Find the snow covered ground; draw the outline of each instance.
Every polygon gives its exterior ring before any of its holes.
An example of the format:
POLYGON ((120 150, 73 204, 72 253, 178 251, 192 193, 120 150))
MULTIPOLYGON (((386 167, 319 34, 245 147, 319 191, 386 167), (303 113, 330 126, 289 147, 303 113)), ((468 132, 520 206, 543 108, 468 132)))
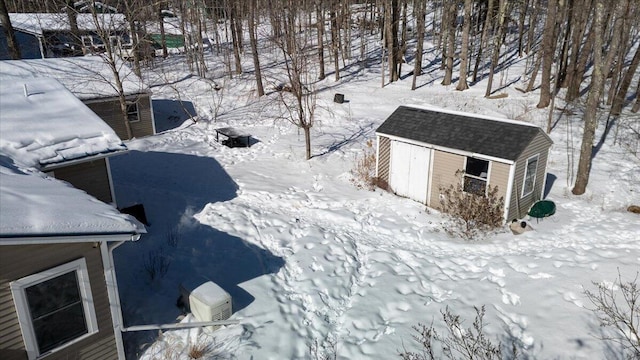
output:
MULTIPOLYGON (((421 322, 442 329, 440 312, 447 307, 466 318, 470 327, 475 306, 487 305, 488 331, 504 343, 514 339, 526 346, 532 359, 577 359, 614 358, 618 353, 596 338, 600 331, 582 290, 595 288, 592 282, 612 282, 619 275, 630 281, 640 268, 640 217, 625 210, 629 204, 640 204, 640 160, 609 137, 595 156, 588 193, 574 197, 570 191, 582 133, 580 114, 558 118, 550 135, 555 142, 549 161, 548 198, 557 203, 557 215, 532 225, 535 231, 516 236, 505 230, 474 243, 446 236, 439 212, 386 192, 362 190, 351 181, 354 165, 369 149, 367 142, 375 139, 375 130, 398 105, 427 105, 530 122, 546 128, 548 109, 535 109, 539 92, 524 94, 514 89, 522 86, 522 66, 514 65, 496 76, 508 98, 488 100, 483 97, 486 84, 483 80, 462 93, 440 83, 442 74, 435 64, 419 80, 419 90, 410 91, 411 76, 381 88, 379 66, 358 73, 357 63, 336 83, 331 75, 319 84, 317 121, 312 130, 312 160, 304 160, 304 135, 288 122, 278 118, 277 94, 256 97, 253 77, 249 72, 224 82, 224 94, 213 92, 211 82, 188 75, 180 57, 167 59, 146 74, 157 101, 156 120, 164 133, 128 143, 131 153, 111 159, 112 171, 120 207, 143 202, 149 219, 148 234, 139 241, 121 246, 114 252, 126 325, 174 322, 181 313, 176 304, 180 282, 213 280, 233 296, 233 318, 240 323, 198 336, 195 330, 168 331, 160 339, 157 332, 124 334, 130 356, 148 359, 186 359, 190 344, 210 344, 208 357, 247 359, 311 359, 336 354, 338 359, 394 359, 402 349, 417 350, 411 327, 421 322), (215 141, 215 128, 229 125, 251 133, 254 141, 250 148, 228 148, 215 141), (168 270, 152 279, 146 270, 155 258, 164 260, 168 270), (196 124, 187 119, 178 99, 199 116, 196 124), (345 104, 332 103, 336 92, 345 94, 345 104)), ((212 75, 220 85, 223 64, 213 56, 210 61, 212 75)), ((277 69, 266 75, 269 93, 277 82, 277 69)))

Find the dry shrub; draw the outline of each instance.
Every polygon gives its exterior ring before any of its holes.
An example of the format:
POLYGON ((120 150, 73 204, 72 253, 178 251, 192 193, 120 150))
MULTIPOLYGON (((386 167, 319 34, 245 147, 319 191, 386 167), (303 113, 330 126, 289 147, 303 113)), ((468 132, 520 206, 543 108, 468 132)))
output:
POLYGON ((188 354, 189 359, 203 359, 212 352, 212 345, 202 341, 197 342, 189 345, 188 354))
MULTIPOLYGON (((380 180, 375 176, 376 170, 376 155, 374 145, 372 140, 368 140, 366 144, 366 148, 364 149, 364 153, 361 157, 357 158, 355 166, 352 170, 352 174, 353 176, 352 181, 358 188, 362 188, 373 191, 376 186, 381 187, 386 189, 386 186, 380 186, 380 180)), ((385 181, 382 185, 386 185, 385 181)))
POLYGON ((423 323, 413 327, 416 333, 413 337, 421 349, 420 352, 403 351, 398 355, 404 360, 433 360, 440 359, 463 360, 471 360, 475 359, 490 360, 515 359, 522 358, 522 345, 517 343, 512 339, 511 344, 503 344, 499 341, 491 338, 486 334, 484 321, 485 307, 474 307, 476 316, 471 327, 465 328, 463 325, 464 321, 459 315, 452 313, 448 307, 443 311, 441 310, 442 319, 447 328, 447 333, 439 333, 432 324, 428 326, 423 323))
POLYGON ((478 239, 481 236, 502 227, 503 223, 504 197, 498 197, 498 188, 489 186, 486 195, 480 195, 464 192, 460 183, 457 186, 451 185, 447 188, 440 188, 441 195, 440 200, 441 210, 446 214, 449 219, 447 223, 443 225, 445 232, 452 236, 457 236, 469 241, 478 239))

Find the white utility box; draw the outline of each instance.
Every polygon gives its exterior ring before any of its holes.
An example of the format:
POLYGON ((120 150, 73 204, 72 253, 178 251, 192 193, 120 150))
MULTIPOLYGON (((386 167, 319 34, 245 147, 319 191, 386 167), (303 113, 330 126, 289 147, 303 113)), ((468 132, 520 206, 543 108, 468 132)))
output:
MULTIPOLYGON (((188 306, 188 310, 192 313, 197 321, 209 321, 226 320, 232 315, 232 301, 231 297, 226 291, 216 284, 209 281, 194 287, 184 283, 180 285, 180 291, 184 304, 188 306)), ((213 326, 212 330, 216 329, 220 326, 213 326)))

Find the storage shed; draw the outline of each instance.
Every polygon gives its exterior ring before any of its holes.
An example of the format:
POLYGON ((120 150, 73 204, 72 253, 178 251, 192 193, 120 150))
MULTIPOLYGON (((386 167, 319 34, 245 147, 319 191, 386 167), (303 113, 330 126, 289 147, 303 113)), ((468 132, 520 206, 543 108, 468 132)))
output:
POLYGON ((531 206, 543 197, 545 187, 548 153, 553 142, 539 127, 526 123, 440 109, 399 106, 376 131, 377 141, 377 177, 388 184, 389 190, 400 196, 406 197, 439 209, 441 190, 462 182, 463 191, 478 194, 485 194, 489 186, 498 186, 498 196, 505 199, 504 220, 524 217, 531 206))

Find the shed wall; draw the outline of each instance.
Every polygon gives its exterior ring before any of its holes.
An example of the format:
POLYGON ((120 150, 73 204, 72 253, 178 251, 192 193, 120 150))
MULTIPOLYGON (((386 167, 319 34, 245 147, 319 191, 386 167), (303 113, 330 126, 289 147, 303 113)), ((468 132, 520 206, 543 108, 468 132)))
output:
MULTIPOLYGON (((128 140, 126 128, 122 117, 122 113, 120 107, 120 103, 118 99, 107 99, 103 101, 88 101, 84 103, 111 127, 121 139, 128 140)), ((141 95, 138 99, 138 108, 140 121, 134 122, 130 122, 133 137, 142 137, 154 134, 153 127, 153 119, 151 111, 150 95, 141 95)))
MULTIPOLYGON (((510 164, 501 163, 496 161, 490 161, 490 169, 489 184, 491 187, 496 186, 498 187, 497 197, 499 198, 502 197, 506 203, 507 199, 507 194, 509 179, 509 173, 511 166, 510 164)), ((505 219, 508 220, 509 218, 505 219)))
POLYGON ((428 206, 438 209, 440 208, 440 200, 441 188, 447 189, 451 185, 455 185, 460 183, 460 178, 456 176, 456 172, 464 168, 464 156, 446 152, 434 149, 432 169, 431 192, 428 204, 428 206))
POLYGON ((384 182, 384 184, 388 184, 389 182, 390 153, 390 147, 391 141, 389 138, 380 136, 378 145, 379 146, 378 153, 378 179, 384 182))
POLYGON ((516 166, 508 219, 512 219, 516 218, 520 219, 525 217, 530 207, 538 200, 542 199, 544 192, 543 185, 546 175, 546 168, 549 148, 550 144, 543 134, 539 133, 531 142, 524 152, 520 155, 516 161, 516 166), (524 183, 524 179, 527 159, 539 153, 535 184, 533 192, 525 197, 521 197, 524 183))
POLYGON ((55 178, 69 182, 75 187, 84 191, 102 201, 106 203, 112 203, 114 200, 112 196, 106 159, 105 158, 71 165, 56 169, 53 172, 55 178))
POLYGON ((0 358, 6 360, 23 359, 27 358, 20 328, 10 287, 10 282, 83 257, 86 259, 88 273, 90 280, 99 332, 79 342, 46 357, 47 360, 70 359, 112 360, 118 358, 110 311, 102 261, 99 247, 93 247, 93 243, 69 243, 67 244, 33 245, 4 245, 0 247, 0 358))

